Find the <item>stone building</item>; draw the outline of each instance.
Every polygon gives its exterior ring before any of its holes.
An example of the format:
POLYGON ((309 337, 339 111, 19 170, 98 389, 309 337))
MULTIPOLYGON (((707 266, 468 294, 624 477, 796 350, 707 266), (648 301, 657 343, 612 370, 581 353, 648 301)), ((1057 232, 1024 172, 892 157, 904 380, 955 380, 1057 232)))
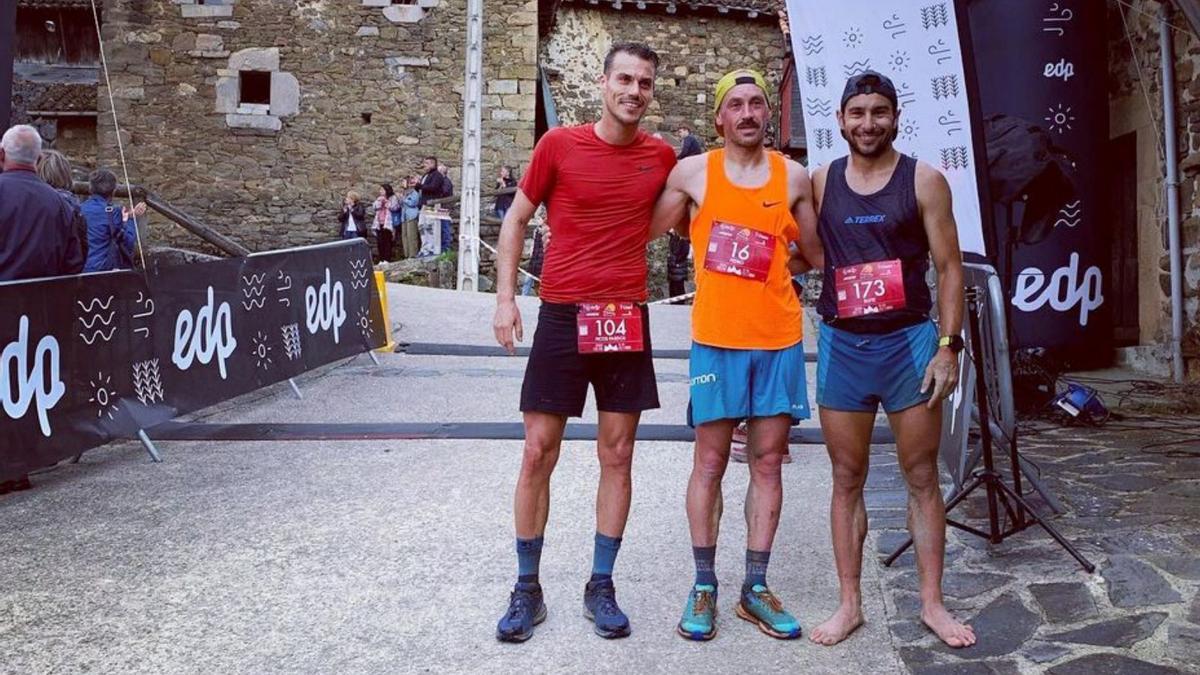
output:
POLYGON ((1174 11, 1170 17, 1174 57, 1177 124, 1173 138, 1164 136, 1160 34, 1156 16, 1160 3, 1154 0, 1131 0, 1119 3, 1108 1, 1110 146, 1112 172, 1130 172, 1130 181, 1136 183, 1136 197, 1128 212, 1118 213, 1121 227, 1113 233, 1114 269, 1125 260, 1113 293, 1136 293, 1137 333, 1121 351, 1125 362, 1165 375, 1170 369, 1169 343, 1171 334, 1170 285, 1163 143, 1176 142, 1180 161, 1181 238, 1184 275, 1184 355, 1190 379, 1200 379, 1200 208, 1198 204, 1200 172, 1200 41, 1195 34, 1200 28, 1184 12, 1174 11))
MULTIPOLYGON (((461 161, 461 117, 466 35, 465 0, 108 0, 103 3, 102 34, 112 89, 94 82, 97 162, 117 168, 117 143, 108 94, 114 103, 130 177, 207 224, 256 250, 330 240, 336 230, 336 213, 344 194, 352 189, 373 197, 380 181, 396 182, 418 170, 421 157, 433 154, 449 166, 457 187, 461 161)), ((537 8, 535 0, 489 0, 485 5, 483 176, 491 178, 500 164, 522 165, 532 149, 535 108, 537 8)), ((151 219, 150 241, 194 247, 197 240, 174 226, 151 219)), ((21 8, 31 26, 42 19, 31 12, 51 6, 87 6, 86 19, 91 22, 90 2, 66 0, 21 0, 21 8)), ((86 162, 92 155, 81 150, 71 155, 86 162)))
POLYGON ((747 67, 762 71, 774 89, 779 87, 788 46, 780 25, 781 0, 708 0, 684 2, 665 0, 622 1, 558 0, 542 3, 543 36, 540 49, 540 64, 548 82, 557 116, 564 125, 597 120, 602 106, 595 78, 602 70, 603 59, 610 45, 620 41, 642 41, 654 47, 661 57, 654 101, 642 126, 678 143, 673 134, 681 123, 689 126, 711 147, 716 141, 712 110, 712 92, 719 77, 734 68, 747 67))

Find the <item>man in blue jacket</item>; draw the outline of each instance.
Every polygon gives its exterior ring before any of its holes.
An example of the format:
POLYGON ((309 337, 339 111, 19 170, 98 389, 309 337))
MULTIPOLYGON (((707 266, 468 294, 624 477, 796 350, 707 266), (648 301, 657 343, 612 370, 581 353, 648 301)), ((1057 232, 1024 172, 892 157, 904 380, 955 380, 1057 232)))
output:
POLYGON ((145 213, 145 203, 138 203, 131 212, 123 206, 119 208, 113 205, 112 198, 117 186, 116 176, 108 169, 98 169, 89 176, 91 196, 81 204, 81 210, 87 223, 88 254, 84 272, 94 272, 133 268, 134 253, 138 240, 136 218, 145 213))

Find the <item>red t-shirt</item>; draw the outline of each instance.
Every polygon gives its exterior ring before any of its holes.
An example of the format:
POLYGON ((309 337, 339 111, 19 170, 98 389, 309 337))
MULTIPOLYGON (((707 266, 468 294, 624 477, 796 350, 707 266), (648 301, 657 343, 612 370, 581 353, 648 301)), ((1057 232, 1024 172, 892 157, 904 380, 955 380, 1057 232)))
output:
POLYGON ((541 299, 557 303, 617 301, 644 301, 646 297, 646 247, 651 216, 657 199, 676 160, 672 147, 640 130, 632 143, 622 146, 610 145, 595 135, 593 123, 578 126, 553 128, 539 140, 519 188, 533 204, 546 203, 552 237, 543 265, 541 299))

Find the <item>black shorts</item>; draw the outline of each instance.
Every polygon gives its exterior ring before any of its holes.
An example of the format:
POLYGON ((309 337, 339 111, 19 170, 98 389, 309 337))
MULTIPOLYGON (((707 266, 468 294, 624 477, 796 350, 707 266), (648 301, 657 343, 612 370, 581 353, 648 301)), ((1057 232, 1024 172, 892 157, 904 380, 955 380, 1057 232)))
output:
POLYGON ((608 412, 637 412, 660 407, 652 356, 648 307, 641 305, 644 333, 643 352, 579 354, 577 343, 576 304, 544 303, 540 307, 539 316, 522 388, 520 408, 521 412, 540 412, 577 417, 583 414, 589 382, 593 387, 598 410, 608 412))

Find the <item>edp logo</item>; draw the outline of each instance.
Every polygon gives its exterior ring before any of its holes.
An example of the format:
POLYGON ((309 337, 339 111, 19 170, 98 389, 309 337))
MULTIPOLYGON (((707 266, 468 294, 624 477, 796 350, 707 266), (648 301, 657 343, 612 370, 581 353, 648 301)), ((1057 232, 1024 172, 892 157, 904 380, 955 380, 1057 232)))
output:
POLYGON ((1056 63, 1052 62, 1045 64, 1043 72, 1044 77, 1049 78, 1060 78, 1065 82, 1075 75, 1073 64, 1068 61, 1065 58, 1056 63))
POLYGON ((318 330, 329 331, 332 327, 335 344, 340 342, 340 327, 345 323, 346 317, 344 302, 344 288, 341 282, 331 283, 330 269, 325 268, 325 281, 318 287, 311 286, 307 287, 305 293, 306 325, 310 334, 316 334, 318 330))
POLYGON ((187 371, 197 359, 202 365, 208 365, 216 355, 221 379, 227 379, 225 360, 236 350, 237 342, 232 333, 230 304, 226 302, 221 303, 218 309, 215 305, 213 288, 209 286, 207 292, 207 302, 196 314, 194 319, 190 310, 184 309, 178 316, 175 326, 174 345, 172 361, 180 370, 187 371))
POLYGON ((1101 306, 1104 301, 1101 288, 1102 278, 1101 270, 1095 266, 1088 268, 1080 282, 1079 277, 1079 253, 1071 253, 1069 264, 1054 271, 1047 282, 1045 274, 1038 268, 1030 267, 1023 270, 1018 277, 1012 303, 1024 312, 1035 312, 1048 303, 1055 311, 1066 312, 1079 304, 1080 308, 1079 324, 1086 327, 1089 314, 1101 306))
POLYGON ((36 406, 41 433, 49 438, 52 434, 47 414, 59 401, 66 391, 60 376, 60 353, 58 341, 52 336, 48 335, 41 338, 34 349, 32 359, 29 358, 29 318, 23 315, 20 319, 17 340, 8 344, 0 354, 0 395, 5 413, 13 420, 24 418, 32 404, 36 406))

